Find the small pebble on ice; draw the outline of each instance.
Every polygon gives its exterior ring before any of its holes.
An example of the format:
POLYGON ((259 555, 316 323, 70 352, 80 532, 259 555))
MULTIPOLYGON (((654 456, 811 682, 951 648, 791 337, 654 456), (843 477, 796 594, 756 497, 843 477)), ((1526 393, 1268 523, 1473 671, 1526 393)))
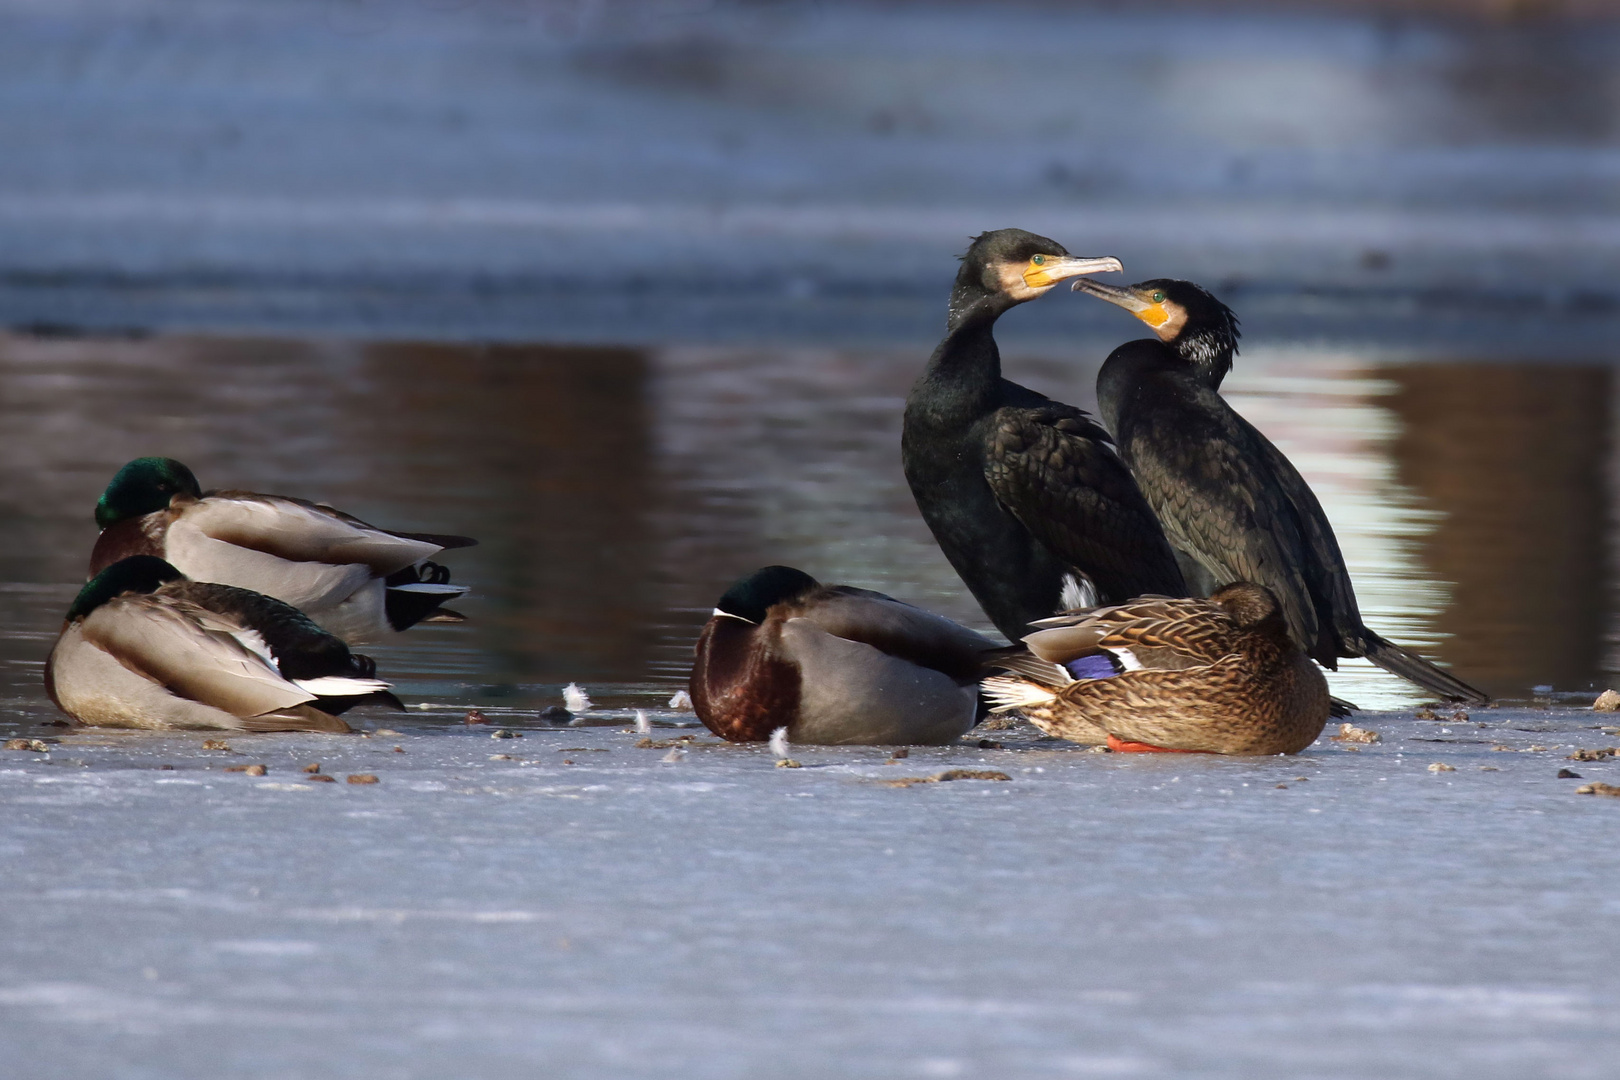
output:
POLYGON ((402 733, 396 730, 387 728, 379 728, 374 731, 373 734, 381 736, 400 736, 402 733))
POLYGON ((472 709, 465 714, 464 723, 468 725, 476 725, 487 724, 488 720, 480 710, 472 709))
POLYGON ((1596 711, 1611 712, 1620 711, 1620 694, 1612 689, 1607 689, 1597 697, 1592 707, 1596 711))
POLYGON ((351 774, 347 776, 347 783, 358 785, 376 784, 380 781, 377 776, 373 774, 351 774))
POLYGON ((508 729, 497 729, 490 734, 491 739, 503 739, 522 738, 521 733, 515 732, 508 729))
POLYGON ((1456 771, 1454 766, 1444 763, 1433 763, 1428 766, 1428 771, 1435 773, 1444 772, 1456 771))
POLYGON ((321 768, 319 763, 310 763, 302 768, 303 773, 316 774, 320 773, 321 768))
POLYGON ((593 707, 588 695, 585 690, 574 683, 570 683, 563 690, 564 704, 568 711, 575 714, 587 712, 593 707))
POLYGON ((202 749, 206 750, 221 751, 230 751, 231 748, 227 742, 223 740, 207 739, 202 744, 202 749))
POLYGON ((775 767, 780 768, 797 769, 802 767, 801 763, 793 759, 784 757, 779 759, 775 762, 775 767))
POLYGON ((1381 738, 1377 732, 1369 729, 1359 728, 1350 723, 1341 723, 1339 734, 1329 737, 1333 741, 1348 743, 1368 744, 1380 742, 1381 738))
POLYGON ((553 705, 546 708, 539 713, 539 719, 545 722, 553 724, 567 724, 573 719, 573 715, 567 709, 560 706, 553 705))
POLYGON ((668 707, 673 710, 691 711, 693 707, 691 699, 686 690, 678 690, 669 698, 668 707))
POLYGON ((1556 778, 1563 779, 1577 779, 1582 778, 1581 775, 1567 768, 1561 768, 1556 775, 1556 778))
POLYGON ((1586 795, 1596 795, 1612 797, 1620 797, 1620 786, 1615 786, 1599 782, 1595 782, 1577 788, 1575 793, 1586 795))

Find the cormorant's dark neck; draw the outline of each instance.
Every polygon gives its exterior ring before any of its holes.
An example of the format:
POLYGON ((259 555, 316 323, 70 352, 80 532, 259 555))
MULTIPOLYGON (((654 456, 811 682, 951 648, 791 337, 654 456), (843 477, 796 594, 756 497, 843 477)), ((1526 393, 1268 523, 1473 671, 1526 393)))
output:
POLYGON ((975 281, 965 282, 959 279, 953 287, 947 315, 947 331, 952 333, 972 325, 981 324, 987 329, 1004 313, 1019 302, 1004 293, 991 293, 975 281))
POLYGON ((955 413, 966 404, 972 410, 993 399, 1001 384, 1000 355, 992 332, 1000 315, 1017 303, 1003 294, 991 293, 976 285, 965 285, 959 281, 953 290, 947 321, 947 334, 936 348, 913 391, 913 403, 926 399, 944 412, 955 413))
POLYGON ((1232 368, 1236 347, 1229 334, 1212 327, 1202 327, 1184 331, 1177 338, 1171 347, 1176 355, 1190 366, 1211 389, 1218 390, 1225 377, 1232 368))

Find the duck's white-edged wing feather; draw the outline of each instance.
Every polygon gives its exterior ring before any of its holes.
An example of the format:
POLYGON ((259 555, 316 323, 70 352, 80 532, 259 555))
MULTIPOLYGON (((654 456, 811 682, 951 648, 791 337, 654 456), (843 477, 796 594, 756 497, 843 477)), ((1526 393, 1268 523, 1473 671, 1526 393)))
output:
POLYGON ((215 493, 186 508, 177 524, 188 522, 211 538, 290 561, 335 564, 364 564, 377 576, 386 576, 426 559, 443 549, 438 544, 393 534, 317 505, 278 497, 232 492, 215 493))
POLYGON ((378 679, 349 676, 324 676, 320 678, 291 680, 299 687, 319 697, 336 697, 359 696, 391 690, 391 684, 378 679))
POLYGON ((317 696, 285 679, 268 659, 238 639, 241 626, 188 602, 160 596, 125 596, 95 609, 83 622, 84 640, 116 658, 121 664, 170 689, 173 693, 243 718, 296 708, 317 696))

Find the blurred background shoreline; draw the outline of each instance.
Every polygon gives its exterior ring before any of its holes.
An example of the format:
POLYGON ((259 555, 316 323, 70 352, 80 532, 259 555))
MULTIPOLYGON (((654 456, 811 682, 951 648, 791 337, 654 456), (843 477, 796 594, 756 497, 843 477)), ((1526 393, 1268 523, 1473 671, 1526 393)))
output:
MULTIPOLYGON (((610 342, 920 341, 934 335, 950 261, 976 232, 1013 223, 1124 262, 1131 275, 1192 277, 1222 291, 1256 331, 1286 337, 1597 348, 1620 329, 1620 25, 1601 4, 1170 5, 634 2, 247 3, 242 0, 4 0, 0 23, 0 325, 40 330, 202 329, 403 339, 610 342)), ((1008 330, 1050 340, 1113 325, 1092 305, 1049 302, 1008 330)))

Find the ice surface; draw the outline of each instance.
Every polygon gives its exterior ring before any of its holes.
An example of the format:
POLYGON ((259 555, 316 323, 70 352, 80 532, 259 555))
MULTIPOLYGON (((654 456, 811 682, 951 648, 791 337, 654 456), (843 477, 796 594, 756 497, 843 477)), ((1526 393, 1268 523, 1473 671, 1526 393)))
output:
POLYGON ((1092 753, 1021 730, 978 732, 959 747, 917 748, 895 765, 883 749, 794 747, 803 769, 777 769, 766 746, 724 746, 702 732, 679 763, 664 764, 667 742, 640 749, 629 714, 622 728, 522 729, 522 739, 495 740, 450 712, 389 722, 401 735, 230 737, 231 752, 201 750, 202 736, 61 732, 49 753, 0 754, 0 1074, 21 1077, 1070 1077, 1609 1077, 1620 1045, 1620 939, 1615 936, 1618 800, 1574 794, 1583 781, 1620 782, 1620 764, 1565 761, 1572 748, 1620 742, 1587 710, 1499 709, 1460 722, 1362 713, 1384 741, 1359 747, 1323 740, 1300 757, 1253 760, 1092 753), (1005 771, 1012 781, 885 785, 957 766, 1005 771), (338 783, 313 783, 300 768, 314 761, 338 783), (264 762, 264 778, 222 771, 264 762), (379 776, 376 786, 343 782, 359 771, 379 776), (1585 780, 1554 778, 1567 764, 1585 780))

